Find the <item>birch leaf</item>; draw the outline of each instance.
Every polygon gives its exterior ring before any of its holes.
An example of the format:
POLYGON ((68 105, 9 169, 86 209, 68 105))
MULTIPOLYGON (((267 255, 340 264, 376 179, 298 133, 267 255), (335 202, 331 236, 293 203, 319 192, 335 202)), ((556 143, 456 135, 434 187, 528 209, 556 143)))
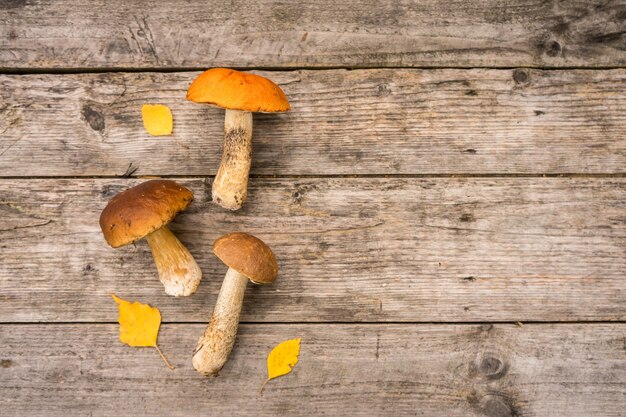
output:
POLYGON ((294 339, 285 341, 276 346, 270 353, 267 360, 268 377, 261 387, 260 392, 262 392, 265 386, 270 380, 287 374, 291 372, 293 368, 298 362, 298 358, 300 351, 300 346, 301 338, 294 339))
POLYGON ((171 135, 173 128, 173 118, 171 110, 167 106, 159 104, 144 104, 141 110, 142 114, 142 118, 145 130, 152 136, 162 136, 171 135))
POLYGON ((154 347, 158 352, 170 369, 174 369, 168 361, 157 346, 157 339, 161 321, 161 316, 160 312, 157 308, 138 302, 131 303, 112 294, 113 298, 117 304, 119 309, 120 339, 121 342, 133 347, 154 347))

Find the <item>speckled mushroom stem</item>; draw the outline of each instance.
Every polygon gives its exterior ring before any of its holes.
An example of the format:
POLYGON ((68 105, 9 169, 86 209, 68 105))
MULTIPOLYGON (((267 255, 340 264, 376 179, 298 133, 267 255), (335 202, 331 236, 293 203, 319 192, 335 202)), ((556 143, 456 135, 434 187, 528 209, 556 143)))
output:
POLYGON ((212 198, 215 203, 227 209, 234 210, 241 208, 247 196, 248 178, 251 164, 253 117, 251 112, 226 109, 225 114, 224 137, 223 153, 220 165, 212 187, 212 198))
POLYGON ((165 225, 145 237, 151 249, 158 272, 160 280, 164 286, 165 291, 168 295, 179 296, 187 296, 192 294, 196 291, 202 276, 201 271, 193 257, 188 250, 165 225))
POLYGON ((209 324, 204 334, 199 340, 192 359, 193 366, 198 371, 208 376, 216 376, 228 359, 235 342, 244 295, 248 278, 230 267, 226 274, 209 324))

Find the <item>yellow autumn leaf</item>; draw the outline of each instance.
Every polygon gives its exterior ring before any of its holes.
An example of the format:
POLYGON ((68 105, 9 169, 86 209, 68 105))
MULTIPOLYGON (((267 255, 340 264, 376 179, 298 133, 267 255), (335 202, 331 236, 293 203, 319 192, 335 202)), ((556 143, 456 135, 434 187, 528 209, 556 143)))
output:
POLYGON ((157 308, 138 302, 130 302, 111 294, 117 304, 119 309, 120 339, 121 342, 134 347, 155 347, 158 352, 170 369, 174 369, 168 361, 157 346, 157 339, 161 321, 161 316, 160 312, 157 308))
POLYGON ((287 374, 291 372, 293 368, 298 362, 298 358, 300 351, 300 346, 301 338, 294 339, 285 341, 276 346, 270 353, 267 360, 268 376, 267 380, 262 385, 260 390, 261 394, 265 386, 270 380, 287 374))
POLYGON ((160 136, 171 135, 173 128, 173 118, 171 110, 167 106, 159 104, 144 104, 141 110, 142 114, 142 118, 145 130, 152 136, 160 136))

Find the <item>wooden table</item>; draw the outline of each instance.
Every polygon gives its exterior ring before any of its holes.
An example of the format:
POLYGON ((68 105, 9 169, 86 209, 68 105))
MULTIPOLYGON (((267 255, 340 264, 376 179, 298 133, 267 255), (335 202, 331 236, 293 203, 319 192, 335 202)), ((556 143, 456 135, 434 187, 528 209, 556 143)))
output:
POLYGON ((499 0, 407 1, 318 0, 306 3, 260 0, 163 2, 6 0, 0 2, 0 414, 4 416, 490 416, 626 416, 626 3, 622 0, 508 2, 499 0), (185 101, 186 88, 199 71, 219 65, 254 71, 278 82, 293 104, 289 114, 255 116, 254 158, 249 200, 240 212, 226 212, 210 202, 210 186, 221 156, 223 112, 185 101), (174 178, 195 192, 195 202, 171 226, 197 259, 205 277, 196 295, 179 300, 163 294, 146 242, 115 251, 105 244, 98 226, 99 213, 114 194, 149 177, 174 178), (251 232, 272 245, 282 270, 274 286, 248 288, 236 350, 218 378, 206 379, 191 368, 191 353, 211 313, 226 269, 210 251, 214 238, 234 230, 251 232), (177 369, 168 371, 153 348, 129 348, 118 341, 117 309, 109 294, 158 306, 164 319, 158 343, 177 369), (300 362, 291 374, 269 383, 263 396, 257 392, 266 374, 266 355, 279 341, 302 337, 300 362), (176 122, 173 137, 149 137, 143 129, 139 110, 144 103, 163 103, 171 107, 176 122))

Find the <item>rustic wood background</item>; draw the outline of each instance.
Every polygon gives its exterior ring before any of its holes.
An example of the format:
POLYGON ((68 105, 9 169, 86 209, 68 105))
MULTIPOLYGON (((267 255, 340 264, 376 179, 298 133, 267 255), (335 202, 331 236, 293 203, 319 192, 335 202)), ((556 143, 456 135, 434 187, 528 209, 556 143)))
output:
POLYGON ((165 2, 0 0, 0 415, 5 416, 220 416, 478 416, 497 417, 626 416, 626 2, 622 0, 475 1, 317 0, 311 2, 177 1, 165 2), (240 212, 227 213, 210 202, 210 186, 221 155, 222 112, 185 101, 186 88, 199 71, 216 65, 252 70, 279 82, 292 104, 292 113, 255 116, 254 153, 249 201, 240 212), (164 294, 145 242, 115 251, 105 244, 98 226, 98 214, 114 194, 148 177, 173 177, 194 191, 196 200, 171 226, 197 259, 205 277, 196 295, 177 300, 164 294), (237 230, 252 232, 274 247, 282 272, 274 286, 248 288, 239 337, 232 357, 218 378, 205 379, 193 370, 190 357, 212 309, 226 268, 211 254, 211 244, 220 234, 237 230), (169 371, 153 349, 130 348, 118 342, 117 309, 109 293, 157 305, 164 317, 158 343, 177 369, 169 371), (267 354, 280 340, 302 337, 301 361, 290 375, 271 382, 260 397, 267 354), (174 136, 155 138, 144 133, 139 110, 144 102, 170 105, 175 119, 174 136))

